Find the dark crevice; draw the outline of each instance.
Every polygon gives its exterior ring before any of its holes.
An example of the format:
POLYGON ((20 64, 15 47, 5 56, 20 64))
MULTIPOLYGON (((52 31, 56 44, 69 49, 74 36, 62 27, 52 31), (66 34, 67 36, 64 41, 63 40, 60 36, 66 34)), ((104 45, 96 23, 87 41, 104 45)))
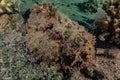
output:
POLYGON ((25 20, 27 20, 29 17, 30 13, 30 9, 28 9, 28 11, 27 9, 23 15, 22 15, 25 20))

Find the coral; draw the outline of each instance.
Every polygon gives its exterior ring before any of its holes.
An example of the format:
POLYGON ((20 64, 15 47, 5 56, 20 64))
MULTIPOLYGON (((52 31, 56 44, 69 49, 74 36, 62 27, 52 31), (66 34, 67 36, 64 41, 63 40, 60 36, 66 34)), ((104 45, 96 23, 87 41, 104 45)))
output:
POLYGON ((112 43, 118 45, 119 49, 120 47, 120 1, 118 0, 119 1, 115 0, 111 0, 110 2, 104 4, 103 7, 103 8, 107 14, 104 19, 103 19, 100 21, 96 20, 95 22, 95 26, 97 26, 97 30, 99 30, 100 34, 99 35, 99 39, 102 41, 108 40, 112 43))
POLYGON ((17 8, 16 8, 14 3, 12 1, 6 0, 0 0, 0 32, 2 32, 7 29, 16 29, 20 28, 20 25, 19 24, 24 21, 22 17, 22 15, 21 17, 18 13, 14 13, 17 11, 17 8))
POLYGON ((74 22, 69 19, 61 13, 57 11, 57 9, 52 6, 48 3, 46 3, 41 6, 37 6, 31 10, 31 12, 27 21, 27 26, 26 24, 27 32, 27 39, 26 46, 29 54, 35 58, 35 61, 44 62, 50 65, 54 65, 57 69, 64 72, 69 71, 67 72, 71 71, 78 70, 91 61, 91 59, 93 59, 95 52, 94 46, 95 42, 95 37, 91 34, 86 31, 83 26, 81 26, 74 22))
POLYGON ((21 27, 21 30, 24 29, 26 28, 22 26, 24 25, 19 25, 24 23, 24 22, 23 18, 21 18, 23 17, 18 14, 9 14, 11 15, 7 14, 3 14, 5 15, 1 15, 0 18, 0 32, 2 32, 6 30, 12 29, 12 30, 16 29, 15 30, 19 31, 21 27))
POLYGON ((0 14, 11 13, 16 13, 14 12, 18 11, 18 9, 12 1, 8 0, 0 0, 0 14))

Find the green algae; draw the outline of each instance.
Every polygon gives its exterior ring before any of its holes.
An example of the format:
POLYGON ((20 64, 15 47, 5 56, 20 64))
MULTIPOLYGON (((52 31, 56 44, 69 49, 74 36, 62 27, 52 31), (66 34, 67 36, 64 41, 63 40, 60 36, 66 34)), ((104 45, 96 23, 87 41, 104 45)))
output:
POLYGON ((20 3, 20 7, 19 11, 22 16, 23 14, 23 17, 28 18, 27 16, 29 15, 29 10, 30 8, 35 6, 36 4, 38 5, 42 5, 45 1, 46 3, 50 3, 55 6, 56 6, 59 11, 63 13, 71 19, 78 22, 79 24, 84 25, 85 25, 85 28, 89 30, 93 30, 94 28, 93 23, 96 17, 96 13, 98 12, 98 8, 101 8, 102 4, 106 1, 109 1, 107 0, 73 0, 75 1, 71 0, 28 0, 30 1, 25 0, 21 0, 17 3, 20 3))

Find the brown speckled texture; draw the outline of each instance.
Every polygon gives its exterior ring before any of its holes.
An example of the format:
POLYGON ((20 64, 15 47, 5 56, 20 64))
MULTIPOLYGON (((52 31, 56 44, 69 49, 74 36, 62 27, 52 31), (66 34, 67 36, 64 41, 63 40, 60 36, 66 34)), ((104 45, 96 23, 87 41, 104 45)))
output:
MULTIPOLYGON (((94 41, 95 41, 92 35, 87 32, 83 27, 74 22, 73 22, 62 14, 58 12, 56 13, 56 8, 51 7, 51 8, 50 12, 46 14, 46 10, 41 7, 37 7, 32 10, 31 9, 31 14, 29 17, 28 21, 25 23, 23 18, 18 14, 6 14, 0 15, 0 80, 120 80, 120 49, 119 49, 115 47, 107 41, 104 42, 96 40, 96 54, 90 55, 92 51, 88 53, 87 51, 90 46, 90 45, 85 46, 84 48, 88 57, 86 60, 84 55, 80 60, 80 58, 82 54, 81 53, 77 53, 73 55, 73 52, 79 48, 74 46, 72 47, 70 46, 74 44, 72 43, 77 43, 76 46, 81 40, 82 42, 81 46, 82 48, 86 41, 90 39, 90 44, 94 45, 94 41), (58 42, 63 43, 61 39, 65 39, 66 44, 65 42, 64 44, 68 46, 67 47, 61 46, 65 49, 62 49, 63 52, 69 52, 68 54, 60 55, 59 56, 60 53, 56 55, 57 54, 54 54, 59 52, 59 46, 58 42), (83 62, 85 65, 84 67, 81 63, 82 68, 78 66, 74 65, 72 67, 71 65, 66 63, 70 63, 73 61, 70 59, 74 59, 74 63, 78 60, 83 62), (35 48, 36 48, 40 47, 41 51, 45 53, 41 57, 39 56, 38 51, 37 52, 35 48), (41 41, 46 44, 38 44, 39 41, 41 41), (42 10, 45 14, 40 14, 42 10), (31 43, 31 45, 28 46, 28 43, 31 43), (28 41, 26 47, 26 40, 28 41), (89 57, 91 56, 95 58, 93 58, 89 57), (59 18, 60 24, 58 21, 59 18), (54 35, 55 36, 50 36, 50 35, 54 35), (68 38, 66 40, 65 37, 66 37, 68 38), (93 44, 92 41, 92 37, 93 39, 93 44), (63 33, 67 31, 67 33, 63 33), (54 25, 50 24, 53 23, 54 25), (80 54, 80 57, 76 57, 79 56, 80 54), (63 63, 64 61, 64 64, 60 64, 63 63), (89 64, 85 63, 88 62, 89 64), (67 72, 72 71, 69 73, 67 72), (53 28, 50 27, 53 26, 53 28), (31 51, 28 50, 31 49, 31 51), (52 14, 51 12, 52 9, 52 14), (75 33, 74 35, 72 34, 75 33), (62 34, 64 35, 59 35, 62 34), (43 36, 42 38, 40 37, 43 36), (47 38, 48 40, 45 39, 47 38), (70 45, 67 44, 69 43, 70 45), (51 52, 50 54, 48 53, 51 52), (72 55, 73 57, 70 56, 72 55), (46 58, 47 55, 47 60, 46 58)), ((45 8, 46 4, 44 4, 44 8, 45 8)), ((49 11, 49 7, 48 9, 47 11, 49 11)), ((75 63, 78 64, 80 63, 75 63)))
POLYGON ((69 71, 78 70, 84 65, 90 62, 93 58, 95 54, 94 43, 95 45, 95 37, 91 34, 86 31, 83 26, 81 26, 76 23, 72 21, 62 14, 58 12, 57 12, 56 8, 55 8, 48 3, 49 4, 43 4, 43 6, 39 7, 35 7, 32 11, 31 9, 31 13, 27 22, 27 43, 26 45, 28 49, 29 54, 31 54, 36 60, 36 61, 38 60, 42 62, 46 62, 53 65, 58 66, 62 69, 69 70, 69 71))

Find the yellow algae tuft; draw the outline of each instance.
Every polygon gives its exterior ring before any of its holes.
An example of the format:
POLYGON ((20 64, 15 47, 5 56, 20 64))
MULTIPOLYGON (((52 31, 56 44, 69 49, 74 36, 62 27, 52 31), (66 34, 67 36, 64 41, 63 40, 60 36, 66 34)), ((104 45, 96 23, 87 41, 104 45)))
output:
POLYGON ((0 14, 10 13, 14 13, 18 10, 14 3, 10 0, 0 0, 0 14))
POLYGON ((103 4, 103 8, 107 14, 101 21, 96 20, 95 22, 95 26, 97 26, 96 32, 97 31, 98 32, 99 30, 99 35, 98 35, 100 40, 103 41, 107 40, 112 43, 118 46, 119 48, 120 46, 120 1, 118 0, 119 1, 115 0, 110 0, 110 2, 103 4))

